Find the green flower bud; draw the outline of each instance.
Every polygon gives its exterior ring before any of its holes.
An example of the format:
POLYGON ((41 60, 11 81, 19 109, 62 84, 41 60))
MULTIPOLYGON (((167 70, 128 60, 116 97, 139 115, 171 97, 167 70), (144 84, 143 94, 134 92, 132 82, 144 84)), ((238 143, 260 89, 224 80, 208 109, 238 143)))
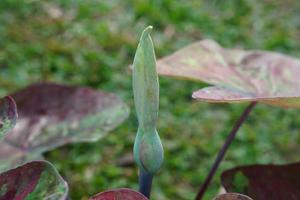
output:
POLYGON ((156 70, 156 62, 153 44, 150 35, 152 29, 151 25, 143 31, 134 59, 133 66, 133 85, 134 99, 139 126, 134 147, 134 157, 139 167, 149 173, 154 174, 158 171, 163 161, 163 148, 158 134, 156 130, 156 125, 158 116, 159 102, 159 87, 158 76, 156 70))

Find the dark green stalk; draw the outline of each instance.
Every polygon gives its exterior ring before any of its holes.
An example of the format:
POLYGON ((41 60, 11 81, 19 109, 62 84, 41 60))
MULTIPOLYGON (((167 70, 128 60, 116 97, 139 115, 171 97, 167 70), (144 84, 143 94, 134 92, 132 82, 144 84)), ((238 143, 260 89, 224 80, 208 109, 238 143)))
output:
POLYGON ((139 180, 139 192, 143 194, 148 198, 150 199, 151 190, 152 186, 153 177, 154 177, 153 175, 148 173, 143 170, 140 171, 139 180))

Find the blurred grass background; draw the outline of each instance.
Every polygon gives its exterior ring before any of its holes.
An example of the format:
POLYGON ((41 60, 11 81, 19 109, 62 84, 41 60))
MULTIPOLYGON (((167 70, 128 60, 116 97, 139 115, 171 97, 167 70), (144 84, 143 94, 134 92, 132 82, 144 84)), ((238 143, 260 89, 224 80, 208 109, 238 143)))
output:
MULTIPOLYGON (((131 153, 137 125, 133 103, 130 71, 126 68, 132 61, 141 31, 148 25, 154 25, 153 35, 157 57, 161 57, 202 38, 212 38, 226 47, 237 47, 263 49, 281 52, 300 57, 300 2, 296 0, 279 1, 275 0, 189 0, 143 0, 51 0, 0 0, 0 94, 4 95, 37 81, 53 81, 73 85, 82 85, 113 92, 123 98, 132 110, 130 117, 125 123, 97 143, 69 145, 47 153, 46 157, 57 166, 59 170, 68 181, 70 186, 70 193, 73 200, 87 200, 89 196, 109 188, 126 187, 137 189, 137 174, 136 167, 121 167, 117 165, 119 159, 131 153)), ((153 191, 153 199, 162 200, 184 200, 193 199, 199 186, 204 179, 216 155, 233 123, 246 105, 242 104, 232 105, 220 105, 196 102, 191 99, 191 92, 204 86, 200 83, 160 77, 160 118, 158 127, 165 149, 165 161, 162 169, 155 179, 153 191)), ((297 110, 286 110, 263 105, 258 105, 238 134, 208 192, 204 199, 210 200, 219 190, 219 176, 222 170, 238 165, 257 163, 285 163, 299 160, 300 149, 300 118, 297 110)))

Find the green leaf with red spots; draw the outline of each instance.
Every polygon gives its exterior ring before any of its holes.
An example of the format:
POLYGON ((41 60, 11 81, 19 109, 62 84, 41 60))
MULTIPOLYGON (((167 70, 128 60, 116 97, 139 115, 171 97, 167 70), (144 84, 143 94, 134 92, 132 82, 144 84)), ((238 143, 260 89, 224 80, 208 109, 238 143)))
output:
POLYGON ((83 142, 95 142, 119 125, 128 117, 129 110, 123 101, 115 95, 110 93, 98 91, 84 87, 77 87, 48 83, 41 83, 32 85, 11 95, 15 100, 18 106, 19 119, 17 125, 4 139, 0 144, 0 172, 36 158, 41 158, 42 153, 68 143, 83 142))
POLYGON ((16 104, 14 100, 9 96, 3 97, 5 98, 0 99, 0 140, 4 137, 6 133, 12 129, 15 125, 18 117, 16 104))
POLYGON ((95 195, 88 200, 149 200, 145 196, 140 193, 130 189, 122 188, 121 189, 109 190, 95 195))
POLYGON ((222 194, 216 197, 214 200, 252 200, 251 198, 245 195, 244 195, 237 193, 225 193, 227 194, 222 194))
POLYGON ((238 192, 247 195, 256 200, 300 200, 300 172, 300 163, 294 163, 296 164, 280 165, 255 165, 238 167, 224 171, 221 177, 222 184, 225 188, 227 192, 238 192))
POLYGON ((181 77, 206 82, 214 86, 199 90, 193 93, 193 98, 201 101, 214 102, 245 102, 256 101, 276 106, 285 107, 289 107, 300 108, 300 60, 289 56, 273 52, 257 50, 252 50, 230 49, 223 48, 218 44, 211 40, 202 40, 186 47, 165 58, 160 59, 157 64, 158 73, 162 75, 181 77))
POLYGON ((68 187, 66 183, 58 173, 56 169, 49 163, 44 161, 34 161, 0 174, 0 200, 61 200, 65 200, 67 196, 68 191, 68 187))

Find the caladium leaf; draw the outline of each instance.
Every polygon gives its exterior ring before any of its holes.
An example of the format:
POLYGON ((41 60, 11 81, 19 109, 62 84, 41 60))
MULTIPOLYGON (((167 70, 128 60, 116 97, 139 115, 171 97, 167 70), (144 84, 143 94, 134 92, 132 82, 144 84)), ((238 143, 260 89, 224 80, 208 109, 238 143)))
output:
POLYGON ((280 165, 254 165, 250 166, 238 167, 225 171, 221 176, 222 184, 228 192, 238 192, 247 195, 256 200, 264 200, 268 199, 273 200, 296 200, 300 199, 300 172, 300 163, 294 163, 296 164, 280 165))
POLYGON ((4 136, 4 135, 14 127, 16 123, 18 115, 17 112, 17 107, 15 101, 9 96, 3 97, 5 98, 0 99, 0 141, 4 136))
POLYGON ((129 110, 127 106, 118 97, 113 94, 104 92, 97 91, 84 87, 73 87, 50 83, 35 84, 13 94, 12 95, 18 106, 19 119, 16 127, 4 139, 0 144, 0 164, 0 171, 6 170, 9 165, 21 164, 29 160, 34 157, 41 157, 41 153, 55 148, 65 144, 77 142, 93 142, 98 140, 111 130, 118 126, 128 116, 129 110))
POLYGON ((120 188, 122 189, 118 189, 106 191, 95 195, 88 200, 148 200, 148 198, 147 198, 142 194, 133 190, 124 188, 120 188))
POLYGON ((34 161, 0 174, 0 200, 36 200, 41 199, 54 200, 65 200, 67 196, 68 191, 68 187, 66 183, 58 173, 56 169, 49 162, 41 161, 34 161))
POLYGON ((300 108, 300 60, 289 56, 273 52, 256 50, 227 49, 222 47, 212 40, 203 40, 190 45, 158 61, 157 65, 158 73, 164 75, 188 78, 188 79, 199 80, 214 85, 214 86, 202 89, 193 93, 193 98, 204 101, 213 102, 243 102, 256 101, 272 105, 283 107, 289 107, 300 108))
POLYGON ((245 195, 244 195, 237 193, 225 193, 227 194, 222 194, 216 197, 214 200, 252 200, 251 198, 245 195))

